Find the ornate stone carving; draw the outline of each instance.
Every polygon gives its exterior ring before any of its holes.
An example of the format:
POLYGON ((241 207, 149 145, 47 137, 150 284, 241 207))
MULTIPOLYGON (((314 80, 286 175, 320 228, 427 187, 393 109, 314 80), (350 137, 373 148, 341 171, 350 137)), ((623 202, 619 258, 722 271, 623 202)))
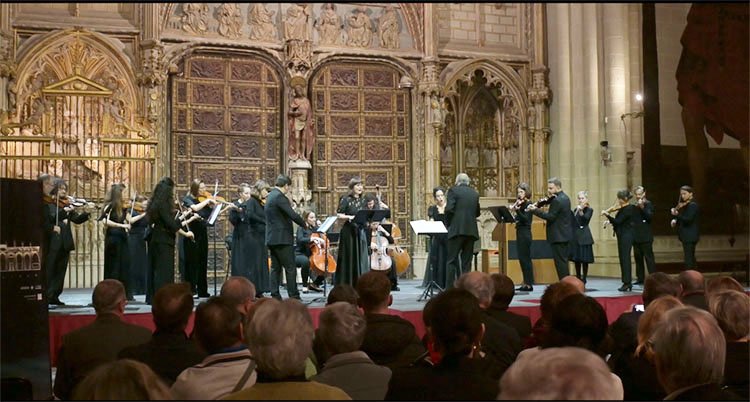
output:
POLYGON ((250 26, 250 39, 270 41, 276 40, 277 36, 277 29, 273 19, 275 12, 274 10, 269 11, 263 3, 256 3, 255 5, 251 6, 248 12, 248 22, 250 26))
POLYGON ((7 78, 12 79, 16 73, 16 66, 14 53, 13 36, 12 34, 4 31, 0 31, 0 78, 7 78))
POLYGON ((339 16, 333 3, 326 3, 321 6, 321 13, 319 18, 315 21, 314 26, 317 31, 318 31, 320 39, 320 45, 339 45, 341 42, 341 37, 343 25, 339 16))
POLYGON ((399 37, 401 29, 399 23, 399 19, 398 14, 392 5, 388 5, 384 9, 379 21, 380 45, 382 48, 389 49, 400 49, 400 39, 399 37))
POLYGON ((291 76, 305 76, 310 70, 312 66, 312 43, 308 40, 289 40, 285 43, 286 67, 291 76))
POLYGON ((182 8, 183 12, 181 19, 181 26, 184 31, 196 34, 203 34, 207 31, 208 27, 207 21, 208 17, 208 5, 205 3, 185 3, 182 8))
POLYGON ((347 22, 348 26, 347 31, 347 45, 356 47, 365 48, 370 47, 372 41, 373 33, 372 23, 370 18, 367 13, 368 9, 365 7, 358 7, 354 10, 353 14, 348 17, 347 22))
POLYGON ((239 38, 241 35, 241 30, 243 22, 242 19, 240 7, 235 3, 222 3, 217 10, 219 24, 218 29, 218 33, 223 36, 233 39, 239 38))
POLYGON ((309 41, 310 37, 308 29, 308 21, 310 13, 310 5, 299 5, 293 3, 288 7, 286 14, 286 18, 284 22, 284 40, 288 41, 292 40, 303 41, 309 41))
POLYGON ((532 70, 532 87, 528 92, 529 99, 533 104, 541 103, 548 104, 550 100, 551 94, 548 86, 547 85, 547 77, 548 69, 545 67, 538 67, 532 70))

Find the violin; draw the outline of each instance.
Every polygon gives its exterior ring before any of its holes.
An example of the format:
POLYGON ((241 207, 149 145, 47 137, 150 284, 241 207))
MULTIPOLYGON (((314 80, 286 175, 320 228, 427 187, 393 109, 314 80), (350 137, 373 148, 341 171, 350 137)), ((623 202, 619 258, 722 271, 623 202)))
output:
POLYGON ((142 202, 133 202, 129 200, 125 203, 124 202, 123 208, 131 210, 139 213, 140 214, 145 212, 146 211, 146 207, 144 206, 142 202))
POLYGON ((537 202, 529 204, 526 208, 527 211, 529 207, 529 206, 533 205, 538 208, 541 207, 545 206, 550 204, 552 200, 556 198, 555 194, 549 195, 551 196, 540 198, 537 202))
POLYGON ((75 208, 90 206, 99 209, 100 207, 82 198, 78 198, 70 196, 60 198, 45 194, 43 197, 45 203, 50 204, 56 205, 61 208, 65 208, 71 206, 75 208))
POLYGON ((311 240, 309 246, 311 250, 310 263, 310 268, 315 271, 320 275, 335 273, 337 267, 335 258, 330 254, 328 252, 330 245, 327 236, 323 233, 313 233, 309 236, 311 240), (312 240, 317 238, 322 240, 320 243, 312 240))

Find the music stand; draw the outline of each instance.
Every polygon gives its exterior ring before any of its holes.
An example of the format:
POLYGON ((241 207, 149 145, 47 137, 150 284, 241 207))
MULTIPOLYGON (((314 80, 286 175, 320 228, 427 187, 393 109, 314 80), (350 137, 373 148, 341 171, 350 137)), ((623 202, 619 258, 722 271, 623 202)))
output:
POLYGON ((217 220, 219 215, 223 210, 223 204, 216 204, 213 209, 212 212, 207 221, 207 225, 211 226, 213 231, 213 260, 214 288, 214 296, 218 295, 217 290, 217 251, 216 238, 217 238, 216 225, 215 224, 217 220))
MULTIPOLYGON (((506 206, 494 206, 487 208, 491 213, 498 223, 498 225, 502 225, 506 223, 514 223, 515 219, 506 206)), ((498 268, 503 275, 507 275, 507 270, 503 263, 503 253, 508 251, 504 249, 504 231, 501 226, 500 230, 502 233, 502 239, 498 239, 498 268)))
POLYGON ((388 216, 390 216, 390 210, 369 210, 363 209, 356 212, 353 222, 361 226, 365 226, 369 227, 369 224, 374 221, 380 222, 388 216))
MULTIPOLYGON (((448 233, 447 229, 441 221, 431 221, 419 220, 417 221, 411 221, 410 225, 416 235, 425 234, 430 235, 435 234, 448 233)), ((435 265, 430 263, 431 276, 431 280, 425 288, 417 301, 422 301, 427 299, 433 297, 436 289, 440 292, 444 290, 435 282, 435 265)))
MULTIPOLYGON (((330 247, 330 235, 339 234, 343 226, 348 220, 347 218, 338 218, 336 215, 327 217, 325 221, 319 226, 316 232, 324 234, 329 240, 329 245, 330 247)), ((328 263, 329 247, 326 246, 325 250, 323 292, 323 296, 315 298, 307 304, 310 304, 322 301, 323 303, 327 303, 327 297, 328 267, 328 263)))

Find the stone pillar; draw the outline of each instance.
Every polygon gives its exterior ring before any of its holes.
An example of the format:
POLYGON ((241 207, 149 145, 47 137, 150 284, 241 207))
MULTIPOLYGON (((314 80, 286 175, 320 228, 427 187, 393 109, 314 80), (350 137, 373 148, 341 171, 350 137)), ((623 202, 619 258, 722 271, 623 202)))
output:
POLYGON ((291 177, 292 183, 290 191, 290 196, 295 205, 294 206, 297 211, 300 212, 304 209, 308 208, 312 197, 312 193, 309 189, 308 182, 309 172, 312 168, 310 162, 303 158, 289 161, 289 168, 291 172, 291 177))
POLYGON ((548 141, 550 133, 549 120, 548 116, 549 112, 550 91, 547 82, 547 77, 548 69, 543 66, 539 66, 532 69, 533 79, 532 88, 529 90, 528 95, 531 105, 528 112, 528 133, 530 138, 532 163, 531 170, 532 183, 529 183, 534 192, 546 189, 546 183, 548 167, 548 141))

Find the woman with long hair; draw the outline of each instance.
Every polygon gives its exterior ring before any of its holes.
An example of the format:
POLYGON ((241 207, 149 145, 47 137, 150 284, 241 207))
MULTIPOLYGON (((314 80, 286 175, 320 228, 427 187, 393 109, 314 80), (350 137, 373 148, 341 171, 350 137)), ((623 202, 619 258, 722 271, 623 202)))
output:
POLYGON ((229 211, 228 219, 232 223, 233 227, 231 249, 231 272, 232 276, 241 276, 250 279, 249 259, 253 257, 249 254, 250 246, 250 225, 247 204, 251 197, 251 188, 249 184, 245 183, 241 183, 238 187, 238 194, 239 198, 232 203, 237 207, 229 211))
POLYGON ((359 276, 369 271, 369 265, 368 246, 366 238, 366 227, 353 222, 355 214, 366 206, 365 200, 363 196, 363 186, 361 178, 353 176, 348 185, 350 192, 341 198, 337 211, 338 217, 349 219, 342 227, 340 234, 337 261, 337 271, 334 276, 334 285, 345 283, 356 287, 356 282, 359 276))
POLYGON ((258 179, 251 188, 250 198, 247 202, 247 217, 250 227, 250 236, 248 248, 248 255, 249 279, 256 285, 256 297, 263 297, 263 293, 271 292, 269 267, 268 262, 269 258, 268 253, 268 249, 265 242, 266 234, 266 222, 264 206, 270 187, 264 180, 258 179))
POLYGON ((208 246, 208 236, 207 221, 211 215, 213 207, 217 203, 214 199, 209 197, 201 201, 199 198, 207 193, 205 183, 199 179, 195 179, 191 182, 190 190, 183 199, 182 203, 184 207, 188 208, 203 219, 197 219, 189 224, 189 229, 194 233, 195 237, 193 242, 184 242, 185 264, 185 280, 190 283, 193 293, 203 298, 209 297, 207 282, 208 246))
POLYGON ((142 195, 138 195, 135 200, 136 206, 131 208, 132 214, 129 210, 129 222, 131 226, 128 236, 129 249, 130 255, 130 279, 129 288, 133 294, 146 294, 146 280, 149 262, 147 251, 147 243, 145 239, 146 228, 150 225, 147 217, 146 210, 148 203, 148 199, 142 195))
POLYGON ((104 221, 106 226, 105 239, 104 266, 104 279, 117 279, 122 283, 126 291, 126 296, 129 301, 134 301, 133 292, 130 283, 130 256, 128 244, 128 231, 132 228, 126 216, 128 213, 124 206, 123 199, 123 192, 125 185, 121 183, 113 183, 105 197, 105 206, 99 219, 104 221))
MULTIPOLYGON (((440 234, 430 234, 430 244, 428 258, 428 264, 422 286, 425 287, 433 280, 443 289, 445 289, 446 283, 446 266, 447 258, 446 254, 447 246, 447 234, 442 233, 440 234)), ((430 221, 441 221, 447 227, 447 220, 445 211, 446 201, 444 187, 435 187, 433 190, 433 196, 435 203, 428 208, 428 216, 430 221)))

